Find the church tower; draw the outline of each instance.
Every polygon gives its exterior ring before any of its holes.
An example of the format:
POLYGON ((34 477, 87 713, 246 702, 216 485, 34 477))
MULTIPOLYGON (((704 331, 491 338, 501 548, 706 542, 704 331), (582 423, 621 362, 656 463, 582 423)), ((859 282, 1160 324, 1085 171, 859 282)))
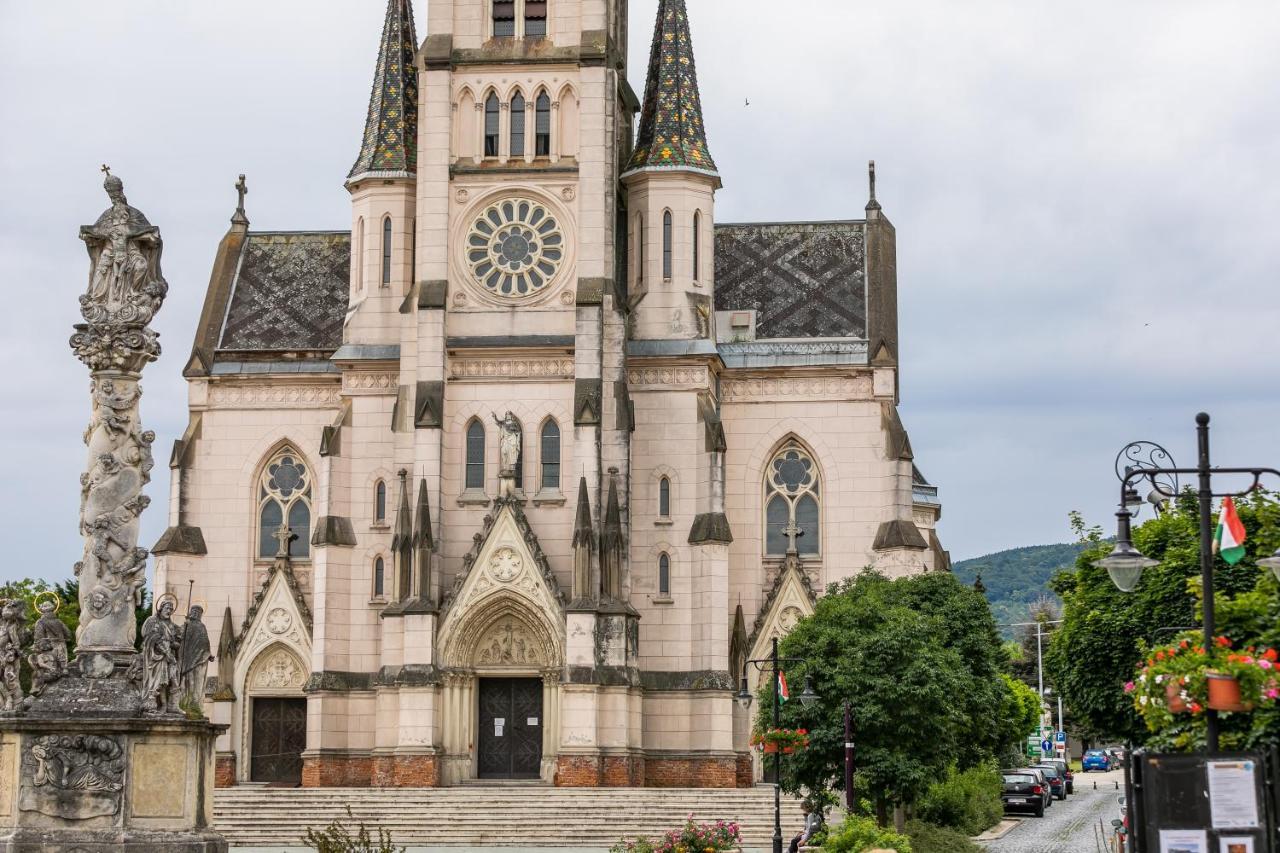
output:
POLYGON ((343 339, 346 345, 387 345, 400 343, 400 307, 408 293, 413 280, 418 124, 418 76, 415 60, 417 45, 411 0, 388 0, 362 143, 346 182, 352 201, 352 243, 351 288, 343 339))

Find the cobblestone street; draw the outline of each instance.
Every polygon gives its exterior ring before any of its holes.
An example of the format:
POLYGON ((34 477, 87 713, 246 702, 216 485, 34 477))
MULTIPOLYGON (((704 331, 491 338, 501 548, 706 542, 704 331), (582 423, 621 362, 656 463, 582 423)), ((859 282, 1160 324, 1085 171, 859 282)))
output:
POLYGON ((1118 797, 1123 796, 1123 773, 1118 770, 1105 773, 1075 773, 1075 792, 1064 801, 1056 801, 1043 818, 1027 817, 1018 826, 1001 839, 984 844, 988 853, 1107 853, 1111 834, 1111 821, 1119 816, 1118 797), (1106 831, 1103 835, 1098 821, 1106 831))

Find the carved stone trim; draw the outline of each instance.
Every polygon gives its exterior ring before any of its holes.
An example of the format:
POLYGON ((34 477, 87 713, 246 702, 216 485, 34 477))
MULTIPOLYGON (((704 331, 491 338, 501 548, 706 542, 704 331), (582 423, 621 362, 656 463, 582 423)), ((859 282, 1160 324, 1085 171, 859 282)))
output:
POLYGON ((397 393, 399 382, 399 371, 380 371, 376 372, 352 371, 345 371, 342 378, 342 393, 347 396, 370 395, 391 395, 397 393))
POLYGON ((209 391, 209 404, 214 407, 251 409, 264 408, 324 408, 339 405, 341 398, 341 388, 334 384, 250 384, 238 382, 220 383, 211 384, 209 391))
POLYGON ((450 377, 455 380, 481 381, 542 380, 565 380, 574 378, 575 365, 573 357, 558 356, 507 358, 462 358, 455 355, 449 358, 450 377))
POLYGON ((822 377, 783 377, 761 376, 723 379, 721 386, 721 398, 723 402, 740 402, 781 400, 812 401, 827 400, 850 401, 872 399, 872 378, 870 374, 859 374, 854 376, 822 377))
POLYGON ((632 369, 628 371, 628 382, 633 390, 645 390, 651 388, 658 388, 668 390, 675 388, 704 389, 709 386, 710 381, 707 368, 703 366, 694 367, 676 367, 632 369))

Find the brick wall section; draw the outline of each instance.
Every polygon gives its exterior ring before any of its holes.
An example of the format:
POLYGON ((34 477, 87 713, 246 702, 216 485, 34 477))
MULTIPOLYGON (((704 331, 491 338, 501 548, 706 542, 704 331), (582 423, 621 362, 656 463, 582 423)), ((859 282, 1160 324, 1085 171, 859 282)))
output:
POLYGON ((557 787, 599 787, 601 783, 601 765, 600 758, 596 756, 568 756, 562 755, 557 757, 557 761, 554 782, 557 787))
POLYGON ((400 788, 422 788, 439 786, 439 766, 435 755, 402 755, 394 757, 391 785, 400 788))
POLYGON ((602 758, 602 787, 634 787, 640 785, 643 779, 643 770, 639 774, 639 781, 637 781, 636 765, 638 761, 643 767, 643 758, 638 756, 620 756, 613 755, 602 758))
POLYGON ((736 759, 736 787, 741 788, 749 788, 754 787, 754 764, 750 753, 739 753, 736 759))
POLYGON ((374 769, 374 759, 370 756, 334 754, 325 754, 314 756, 303 756, 302 787, 371 787, 374 769))
POLYGON ((733 788, 738 786, 738 760, 734 757, 678 758, 650 758, 645 759, 645 785, 649 787, 670 788, 733 788))
POLYGON ((236 757, 234 753, 218 754, 215 759, 215 772, 214 783, 216 788, 228 788, 236 785, 236 757))

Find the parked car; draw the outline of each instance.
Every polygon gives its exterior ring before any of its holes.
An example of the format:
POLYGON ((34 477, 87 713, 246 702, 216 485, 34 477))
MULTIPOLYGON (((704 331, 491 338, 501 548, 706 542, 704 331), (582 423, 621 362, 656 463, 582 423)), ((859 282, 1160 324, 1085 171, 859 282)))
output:
POLYGON ((1044 768, 1034 767, 1022 767, 1007 772, 1023 773, 1031 775, 1036 779, 1042 790, 1042 799, 1046 808, 1053 804, 1051 788, 1046 774, 1044 768))
POLYGON ((1067 795, 1065 782, 1065 778, 1056 765, 1044 763, 1037 763, 1034 767, 1043 770, 1051 790, 1052 796, 1064 801, 1067 795))
POLYGON ((1056 758, 1045 759, 1042 763, 1051 764, 1058 768, 1059 772, 1063 777, 1065 781, 1065 793, 1070 794, 1074 793, 1073 771, 1065 760, 1056 758))
POLYGON ((1046 789, 1036 776, 1026 771, 1011 770, 1003 772, 1002 802, 1005 811, 1031 811, 1038 817, 1043 817, 1046 805, 1044 793, 1046 789))
POLYGON ((1112 760, 1107 751, 1100 749, 1090 749, 1085 752, 1082 758, 1082 772, 1101 771, 1105 772, 1112 769, 1112 760))
POLYGON ((1114 768, 1126 766, 1128 757, 1127 752, 1123 747, 1114 747, 1107 750, 1111 759, 1112 767, 1114 768))

